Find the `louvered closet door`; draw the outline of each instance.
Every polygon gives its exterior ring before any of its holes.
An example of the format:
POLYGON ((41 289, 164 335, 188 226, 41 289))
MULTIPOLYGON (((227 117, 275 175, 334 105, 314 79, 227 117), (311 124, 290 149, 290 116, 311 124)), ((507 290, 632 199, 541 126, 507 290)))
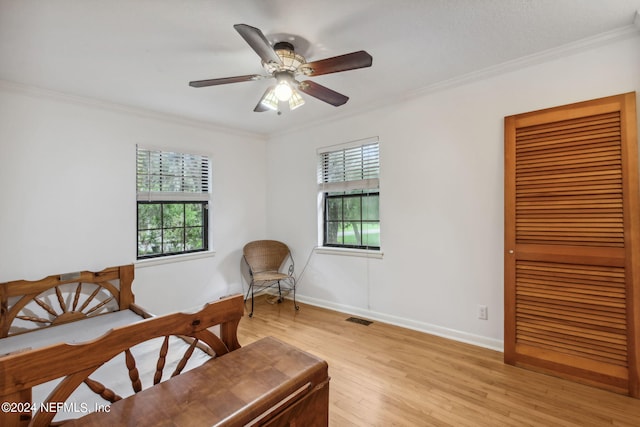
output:
POLYGON ((638 173, 635 92, 582 103, 507 117, 505 123, 505 362, 550 373, 640 397, 638 374, 640 289, 635 275, 640 274, 638 267, 638 173))

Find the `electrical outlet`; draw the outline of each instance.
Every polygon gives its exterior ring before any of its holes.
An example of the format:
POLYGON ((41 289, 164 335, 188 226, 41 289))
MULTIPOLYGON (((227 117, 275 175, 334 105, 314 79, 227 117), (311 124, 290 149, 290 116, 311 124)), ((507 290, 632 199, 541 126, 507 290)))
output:
POLYGON ((488 307, 485 305, 478 305, 478 319, 485 320, 489 319, 488 318, 488 307))

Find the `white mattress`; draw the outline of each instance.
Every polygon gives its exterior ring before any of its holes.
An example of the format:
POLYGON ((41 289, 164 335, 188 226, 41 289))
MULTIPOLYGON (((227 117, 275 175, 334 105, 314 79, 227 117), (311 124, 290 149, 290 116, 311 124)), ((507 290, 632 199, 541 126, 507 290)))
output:
POLYGON ((9 353, 35 348, 39 348, 63 342, 68 343, 77 343, 87 341, 93 339, 102 335, 112 328, 136 322, 143 318, 130 310, 123 310, 115 312, 103 314, 77 321, 39 329, 35 329, 29 332, 0 339, 0 356, 9 353))
MULTIPOLYGON (((15 336, 0 339, 0 355, 8 353, 46 346, 63 342, 76 343, 87 341, 102 335, 112 328, 139 321, 143 319, 130 310, 123 310, 65 324, 50 327, 15 336)), ((121 353, 94 372, 90 378, 99 382, 123 398, 134 394, 123 354, 121 353)), ((109 403, 93 392, 85 384, 81 384, 54 419, 56 421, 79 417, 109 403)), ((138 345, 132 348, 143 389, 152 386, 160 349, 164 338, 158 338, 138 345)), ((170 337, 169 348, 163 373, 162 381, 169 378, 188 347, 184 341, 175 337, 170 337)), ((39 406, 60 381, 55 380, 33 388, 32 401, 34 405, 39 406)), ((184 372, 199 366, 211 357, 197 347, 183 371, 184 372)))

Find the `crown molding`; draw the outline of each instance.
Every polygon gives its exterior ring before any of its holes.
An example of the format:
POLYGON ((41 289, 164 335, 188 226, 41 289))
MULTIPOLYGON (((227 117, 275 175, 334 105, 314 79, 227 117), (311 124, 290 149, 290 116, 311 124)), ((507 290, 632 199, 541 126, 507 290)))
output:
POLYGON ((435 83, 423 87, 412 91, 403 93, 391 98, 371 103, 366 107, 355 109, 346 114, 336 114, 319 120, 295 127, 290 127, 282 131, 270 133, 269 138, 276 137, 323 125, 339 119, 343 119, 359 115, 370 111, 381 110, 389 106, 415 98, 423 97, 428 95, 503 74, 560 58, 572 55, 640 35, 640 12, 636 11, 633 23, 626 26, 540 52, 522 57, 435 83))
POLYGON ((367 112, 384 109, 390 105, 403 102, 409 99, 421 97, 460 86, 563 57, 568 56, 640 35, 640 11, 636 11, 632 24, 544 51, 512 60, 425 86, 416 90, 399 94, 394 97, 371 103, 364 107, 356 108, 347 112, 339 111, 328 117, 297 126, 291 126, 284 130, 266 133, 251 132, 185 117, 97 99, 65 93, 48 89, 0 79, 0 90, 11 91, 38 98, 48 98, 62 102, 102 109, 162 121, 168 121, 176 124, 236 135, 236 136, 266 140, 320 126, 335 121, 363 114, 367 112))
POLYGON ((554 48, 508 61, 438 83, 427 86, 414 92, 409 96, 419 96, 463 85, 469 83, 486 79, 491 77, 532 66, 560 58, 569 56, 639 35, 640 27, 640 19, 637 11, 633 24, 589 37, 554 48))
POLYGON ((168 122, 179 125, 199 128, 207 130, 230 134, 241 137, 266 140, 267 135, 237 129, 218 125, 208 122, 132 106, 66 93, 44 88, 6 80, 0 79, 0 90, 16 93, 36 98, 45 98, 60 102, 94 108, 142 118, 168 122))

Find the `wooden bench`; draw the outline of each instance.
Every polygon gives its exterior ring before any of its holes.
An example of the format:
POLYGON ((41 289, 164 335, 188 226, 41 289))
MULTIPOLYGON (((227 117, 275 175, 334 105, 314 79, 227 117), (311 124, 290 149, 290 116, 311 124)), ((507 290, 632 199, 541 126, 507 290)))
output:
POLYGON ((329 379, 327 362, 272 337, 267 337, 208 362, 197 368, 129 397, 116 402, 105 408, 105 412, 96 412, 66 423, 64 427, 79 426, 95 427, 104 426, 237 426, 297 426, 312 427, 328 425, 328 413, 329 379))

